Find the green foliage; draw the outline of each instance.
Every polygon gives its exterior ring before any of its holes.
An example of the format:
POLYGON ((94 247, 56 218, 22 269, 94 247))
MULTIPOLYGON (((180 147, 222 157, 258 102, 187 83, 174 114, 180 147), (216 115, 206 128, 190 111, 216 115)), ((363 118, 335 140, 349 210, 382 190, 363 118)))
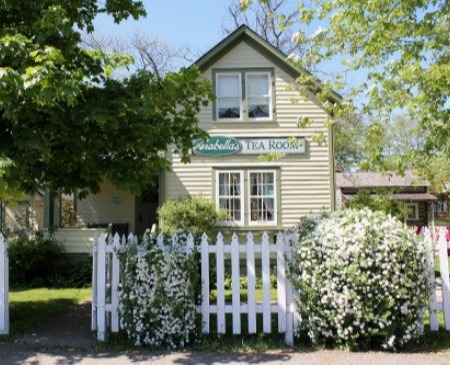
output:
POLYGON ((318 217, 304 217, 297 228, 299 239, 294 250, 295 261, 290 267, 290 273, 293 284, 299 291, 298 307, 302 318, 301 329, 315 344, 334 345, 355 349, 364 349, 381 346, 388 349, 394 350, 423 335, 423 316, 429 301, 430 285, 429 278, 429 248, 423 240, 396 219, 382 212, 373 212, 367 209, 359 210, 349 209, 318 217))
POLYGON ((50 238, 45 238, 38 233, 35 238, 29 239, 27 237, 13 236, 8 238, 8 249, 10 273, 10 285, 13 287, 31 287, 49 286, 56 285, 59 277, 60 269, 57 262, 63 257, 64 250, 62 244, 50 238))
POLYGON ((381 211, 387 214, 389 214, 397 218, 401 221, 403 221, 406 215, 406 211, 403 203, 397 201, 392 198, 392 192, 386 189, 379 188, 381 189, 377 189, 376 194, 372 195, 370 191, 362 189, 349 201, 345 204, 348 208, 357 209, 362 209, 367 208, 373 211, 381 211))
POLYGON ((118 253, 123 277, 120 292, 120 314, 121 326, 126 332, 130 341, 136 346, 148 345, 153 346, 163 346, 172 349, 194 342, 198 338, 200 329, 199 317, 196 308, 199 292, 196 288, 200 282, 198 271, 199 260, 197 255, 186 254, 186 235, 178 234, 178 240, 174 245, 170 239, 164 241, 169 245, 163 248, 157 244, 155 237, 145 235, 141 246, 132 241, 120 248, 118 253))
MULTIPOLYGON (((324 91, 331 88, 345 96, 344 102, 327 104, 326 93, 319 93, 318 97, 326 109, 336 120, 353 112, 352 100, 358 100, 360 114, 367 116, 368 121, 382 132, 368 136, 364 152, 372 169, 391 169, 393 164, 402 168, 405 162, 414 164, 421 161, 423 157, 443 153, 450 159, 450 129, 449 78, 450 60, 448 52, 450 44, 450 34, 448 26, 449 3, 444 0, 420 1, 407 0, 398 2, 380 0, 362 1, 356 6, 353 0, 330 1, 326 0, 296 0, 300 14, 297 21, 298 32, 293 36, 302 52, 300 57, 292 57, 293 62, 310 70, 324 70, 326 76, 322 83, 324 91), (397 161, 390 161, 391 145, 385 135, 398 114, 413 122, 424 142, 420 151, 404 145, 397 161), (337 77, 345 75, 352 79, 352 74, 358 74, 363 77, 353 78, 353 85, 346 85, 337 77), (383 159, 387 154, 390 166, 386 168, 383 159), (331 63, 336 72, 329 73, 331 63)), ((299 87, 307 90, 314 85, 314 77, 306 74, 298 80, 299 87)), ((251 0, 241 1, 243 9, 253 5, 251 0)))
POLYGON ((145 15, 142 2, 130 0, 108 0, 101 2, 90 0, 79 2, 51 0, 43 1, 0 2, 0 141, 0 161, 11 161, 11 167, 0 171, 0 185, 6 185, 10 189, 30 192, 39 187, 68 192, 77 189, 84 195, 89 191, 98 192, 101 179, 106 178, 122 189, 136 193, 150 182, 153 171, 169 168, 169 161, 159 153, 172 144, 184 162, 188 160, 188 152, 194 139, 206 136, 198 126, 197 116, 200 106, 207 104, 211 97, 209 82, 198 79, 199 71, 194 67, 160 77, 145 71, 139 71, 124 79, 114 81, 110 76, 114 68, 130 65, 131 57, 86 49, 81 46, 81 31, 92 32, 94 18, 100 14, 111 15, 117 23, 130 17, 136 18, 145 15))
POLYGON ((169 234, 173 234, 180 230, 194 234, 197 241, 205 231, 210 239, 214 239, 217 232, 217 227, 220 222, 226 220, 228 217, 226 212, 217 208, 213 201, 207 199, 199 196, 187 196, 174 200, 165 202, 158 211, 159 216, 161 219, 161 231, 169 234))
POLYGON ((69 288, 86 288, 92 286, 92 275, 93 265, 91 259, 87 259, 79 262, 74 266, 70 270, 65 277, 63 283, 61 286, 69 288))

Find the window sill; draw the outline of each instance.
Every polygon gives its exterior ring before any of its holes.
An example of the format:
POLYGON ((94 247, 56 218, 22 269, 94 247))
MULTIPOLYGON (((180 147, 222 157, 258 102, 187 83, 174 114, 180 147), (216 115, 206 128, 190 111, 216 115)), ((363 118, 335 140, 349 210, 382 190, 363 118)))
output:
POLYGON ((272 125, 276 126, 278 124, 276 120, 245 120, 227 121, 213 120, 213 126, 216 127, 235 127, 238 125, 241 127, 249 128, 256 127, 260 127, 262 124, 267 125, 272 125))

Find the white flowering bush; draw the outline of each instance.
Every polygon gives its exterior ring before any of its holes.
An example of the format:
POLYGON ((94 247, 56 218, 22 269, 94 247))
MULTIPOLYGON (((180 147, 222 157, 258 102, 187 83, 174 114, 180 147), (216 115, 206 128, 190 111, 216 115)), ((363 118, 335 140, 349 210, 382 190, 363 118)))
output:
POLYGON ((424 241, 415 235, 398 220, 382 212, 373 212, 367 209, 359 210, 348 209, 327 215, 304 218, 297 227, 298 241, 294 249, 294 261, 291 266, 291 277, 294 285, 299 291, 298 306, 302 319, 300 330, 307 333, 314 344, 343 346, 353 349, 381 346, 392 351, 423 334, 423 314, 429 299, 430 284, 428 280, 428 249, 424 241))
POLYGON ((184 346, 196 338, 199 330, 199 318, 196 311, 196 303, 199 291, 197 287, 200 280, 198 272, 198 257, 196 253, 186 255, 186 234, 179 233, 177 242, 173 244, 170 239, 166 240, 170 245, 163 247, 159 247, 156 242, 156 238, 148 235, 144 236, 143 243, 130 242, 125 246, 121 247, 118 253, 122 272, 122 283, 120 289, 120 305, 119 310, 121 328, 125 330, 130 340, 137 346, 145 345, 166 347, 172 349, 184 346))

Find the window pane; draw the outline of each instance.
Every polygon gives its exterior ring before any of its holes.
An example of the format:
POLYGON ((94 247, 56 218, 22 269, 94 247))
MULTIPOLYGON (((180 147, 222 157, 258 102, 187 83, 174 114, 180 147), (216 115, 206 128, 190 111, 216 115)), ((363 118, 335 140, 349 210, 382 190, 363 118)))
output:
POLYGON ((75 227, 76 225, 75 199, 75 198, 74 194, 61 194, 61 227, 66 228, 71 227, 75 227))
POLYGON ((249 97, 248 100, 249 116, 250 118, 254 118, 269 117, 270 115, 270 99, 267 97, 249 97))
POLYGON ((269 93, 269 75, 265 74, 266 75, 247 75, 247 95, 250 96, 267 96, 269 93))
POLYGON ((251 197, 250 202, 250 221, 255 222, 271 222, 275 221, 276 212, 275 209, 275 177, 273 172, 259 172, 257 173, 250 173, 250 193, 251 197))
POLYGON ((217 79, 218 84, 217 87, 217 96, 220 97, 240 97, 241 95, 240 84, 238 75, 219 75, 217 79))
POLYGON ((218 197, 219 207, 226 210, 229 215, 231 220, 240 221, 242 216, 241 197, 241 177, 240 173, 234 172, 224 172, 218 174, 218 180, 219 184, 218 193, 218 197))
POLYGON ((236 119, 240 118, 240 98, 222 97, 217 100, 218 110, 218 117, 222 119, 223 118, 231 118, 236 119))

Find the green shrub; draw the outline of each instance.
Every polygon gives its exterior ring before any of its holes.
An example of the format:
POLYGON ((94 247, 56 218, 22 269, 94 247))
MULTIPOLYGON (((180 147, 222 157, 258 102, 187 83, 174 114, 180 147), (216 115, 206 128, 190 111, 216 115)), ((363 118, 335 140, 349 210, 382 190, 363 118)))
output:
POLYGON ((59 270, 64 251, 62 244, 51 238, 44 238, 42 234, 36 234, 36 237, 30 239, 25 237, 13 236, 8 238, 8 244, 10 285, 13 287, 30 287, 53 286, 59 282, 60 274, 59 270))
POLYGON ((88 259, 79 262, 74 266, 71 269, 67 275, 64 281, 64 286, 72 288, 84 288, 88 287, 92 285, 92 272, 93 268, 92 259, 88 259))
POLYGON ((169 234, 173 234, 180 230, 194 234, 197 241, 205 231, 210 239, 216 235, 217 231, 217 227, 220 222, 227 219, 227 213, 223 210, 218 209, 213 201, 197 196, 188 196, 182 197, 177 200, 167 201, 161 207, 158 212, 161 222, 161 232, 169 234))
POLYGON ((386 189, 381 188, 376 190, 376 195, 372 195, 370 191, 363 189, 358 192, 353 198, 346 203, 346 207, 353 209, 362 209, 367 208, 373 211, 381 211, 387 214, 389 214, 397 218, 402 221, 405 219, 406 211, 404 203, 395 200, 392 196, 393 192, 386 189))
POLYGON ((298 243, 294 250, 295 264, 291 265, 291 274, 294 286, 299 290, 299 310, 302 318, 301 329, 308 334, 313 343, 348 347, 352 349, 380 346, 390 349, 397 349, 423 333, 423 314, 429 299, 428 264, 428 250, 423 240, 419 238, 396 219, 381 212, 373 212, 367 209, 357 211, 348 209, 327 216, 303 218, 297 229, 298 243))

